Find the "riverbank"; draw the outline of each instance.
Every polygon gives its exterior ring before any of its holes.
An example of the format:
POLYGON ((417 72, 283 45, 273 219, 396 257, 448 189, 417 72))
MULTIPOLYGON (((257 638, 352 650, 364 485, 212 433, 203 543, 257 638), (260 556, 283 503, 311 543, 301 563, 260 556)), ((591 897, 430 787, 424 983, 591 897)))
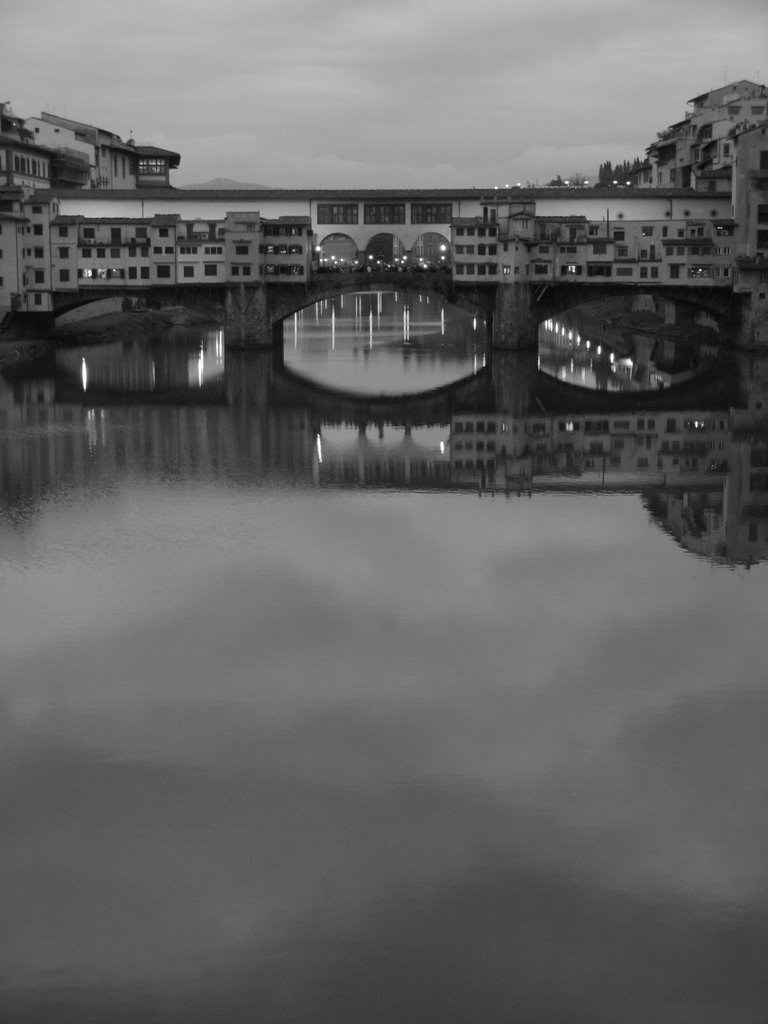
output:
MULTIPOLYGON (((59 347, 84 346, 114 342, 125 342, 160 335, 174 325, 174 319, 180 319, 176 310, 133 310, 110 313, 69 324, 64 327, 56 328, 44 337, 32 338, 16 337, 0 342, 0 367, 13 365, 36 359, 59 347)), ((208 322, 185 312, 184 321, 188 323, 208 322)))

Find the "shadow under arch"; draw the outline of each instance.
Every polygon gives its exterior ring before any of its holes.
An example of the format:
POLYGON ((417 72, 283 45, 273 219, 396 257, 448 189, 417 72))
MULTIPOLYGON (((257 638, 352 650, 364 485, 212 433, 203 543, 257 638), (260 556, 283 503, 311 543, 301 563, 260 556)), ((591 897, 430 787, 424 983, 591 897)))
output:
POLYGON ((691 407, 708 408, 727 408, 740 402, 741 382, 737 360, 729 353, 723 352, 701 373, 690 379, 668 388, 652 390, 616 391, 595 390, 563 381, 541 370, 537 370, 532 397, 535 405, 549 414, 570 413, 621 413, 639 411, 668 411, 691 407))
POLYGON ((608 302, 621 298, 651 297, 656 304, 673 303, 679 309, 691 314, 696 311, 703 311, 713 317, 723 329, 737 329, 741 321, 744 305, 743 296, 733 293, 731 289, 702 286, 693 288, 689 286, 647 283, 641 285, 619 283, 612 279, 608 284, 583 284, 570 281, 532 282, 530 286, 532 294, 532 312, 536 321, 540 323, 548 319, 596 302, 608 302))

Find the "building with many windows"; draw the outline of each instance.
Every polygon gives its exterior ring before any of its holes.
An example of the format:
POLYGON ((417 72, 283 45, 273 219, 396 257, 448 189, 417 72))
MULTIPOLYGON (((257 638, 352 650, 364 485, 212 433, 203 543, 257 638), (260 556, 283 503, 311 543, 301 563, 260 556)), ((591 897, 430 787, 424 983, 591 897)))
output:
POLYGON ((657 139, 647 148, 647 161, 637 174, 636 184, 641 187, 691 187, 709 192, 728 191, 729 172, 734 162, 734 135, 746 128, 765 121, 768 116, 768 87, 748 80, 741 80, 704 93, 689 100, 692 108, 683 119, 658 134, 657 139))

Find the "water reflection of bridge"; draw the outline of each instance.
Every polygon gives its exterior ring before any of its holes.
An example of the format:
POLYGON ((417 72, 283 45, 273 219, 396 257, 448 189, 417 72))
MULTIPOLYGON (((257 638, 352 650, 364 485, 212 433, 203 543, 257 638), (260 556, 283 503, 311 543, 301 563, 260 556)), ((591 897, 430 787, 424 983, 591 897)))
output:
POLYGON ((534 354, 496 354, 482 373, 432 394, 395 397, 337 395, 290 374, 270 352, 230 355, 225 372, 217 372, 214 347, 213 363, 206 368, 183 354, 152 374, 137 351, 99 365, 95 351, 84 381, 81 351, 58 354, 58 358, 0 381, 0 405, 6 427, 0 462, 0 493, 9 518, 29 515, 50 487, 115 479, 131 467, 154 479, 217 479, 245 483, 285 476, 316 485, 435 489, 503 485, 508 469, 525 468, 527 490, 616 488, 642 493, 654 520, 688 550, 720 562, 749 564, 768 555, 768 421, 761 412, 768 398, 768 364, 755 355, 741 355, 678 388, 652 393, 595 393, 563 383, 538 372, 534 354))

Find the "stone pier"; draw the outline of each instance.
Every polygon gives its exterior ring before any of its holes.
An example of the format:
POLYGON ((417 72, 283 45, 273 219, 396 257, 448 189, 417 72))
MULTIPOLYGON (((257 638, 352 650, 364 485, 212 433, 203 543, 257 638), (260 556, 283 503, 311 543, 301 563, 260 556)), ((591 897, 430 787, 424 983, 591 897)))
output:
POLYGON ((494 348, 518 351, 537 347, 538 341, 537 337, 538 325, 533 310, 531 287, 525 283, 500 283, 497 289, 496 306, 493 323, 492 344, 494 348))
POLYGON ((240 348, 271 347, 273 343, 272 330, 268 314, 265 287, 261 285, 246 285, 242 284, 226 286, 224 309, 227 341, 230 346, 240 348))

